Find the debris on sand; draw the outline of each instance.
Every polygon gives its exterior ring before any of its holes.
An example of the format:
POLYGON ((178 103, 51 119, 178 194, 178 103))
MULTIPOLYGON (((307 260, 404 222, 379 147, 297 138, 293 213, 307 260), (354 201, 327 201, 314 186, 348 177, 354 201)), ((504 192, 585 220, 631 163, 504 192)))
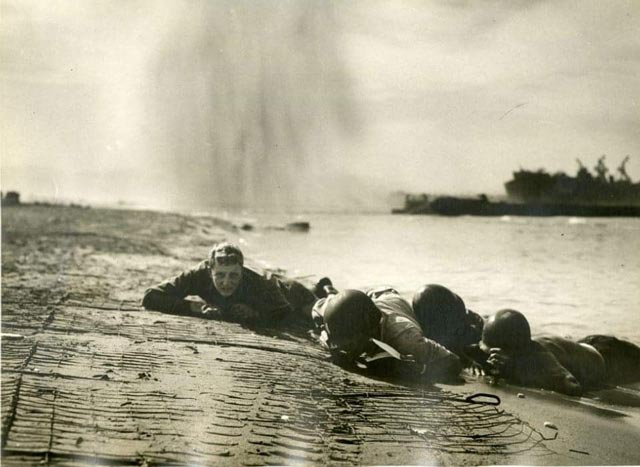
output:
POLYGON ((570 452, 572 452, 581 454, 586 455, 591 455, 588 452, 574 449, 569 449, 570 452))
POLYGON ((289 231, 300 232, 308 232, 310 229, 310 223, 308 222, 294 222, 286 224, 285 229, 289 231))

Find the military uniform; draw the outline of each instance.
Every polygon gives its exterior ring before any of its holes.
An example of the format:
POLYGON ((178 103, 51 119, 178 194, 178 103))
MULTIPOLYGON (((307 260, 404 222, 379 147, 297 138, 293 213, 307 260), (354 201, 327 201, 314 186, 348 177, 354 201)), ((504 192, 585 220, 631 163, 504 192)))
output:
POLYGON ((199 315, 193 313, 190 306, 191 301, 184 299, 188 296, 198 296, 208 304, 220 310, 220 316, 224 319, 234 319, 231 311, 232 305, 243 304, 248 306, 258 313, 261 321, 268 322, 280 320, 293 310, 286 295, 292 289, 290 284, 275 277, 267 278, 248 268, 243 266, 242 281, 237 290, 229 297, 222 296, 214 286, 207 260, 203 261, 195 267, 180 274, 172 280, 164 282, 148 289, 145 293, 142 303, 145 308, 156 311, 182 315, 199 315))
MULTIPOLYGON (((381 314, 377 335, 368 336, 391 346, 403 359, 387 358, 376 360, 370 360, 383 350, 371 342, 366 349, 364 358, 367 368, 375 372, 390 372, 404 376, 430 375, 437 377, 443 374, 457 374, 460 370, 460 364, 457 357, 439 344, 424 337, 422 331, 408 302, 401 297, 394 289, 386 287, 372 290, 367 293, 381 314)), ((312 312, 313 318, 321 334, 321 338, 330 343, 330 334, 324 328, 323 318, 326 307, 337 295, 331 295, 316 302, 312 312)))

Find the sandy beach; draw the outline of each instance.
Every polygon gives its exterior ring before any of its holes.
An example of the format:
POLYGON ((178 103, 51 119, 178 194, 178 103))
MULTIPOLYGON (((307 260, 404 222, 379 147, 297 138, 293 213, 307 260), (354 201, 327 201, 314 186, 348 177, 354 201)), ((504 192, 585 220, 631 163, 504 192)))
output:
MULTIPOLYGON (((214 242, 235 236, 230 224, 214 218, 152 212, 52 206, 19 206, 2 208, 2 464, 7 465, 268 465, 297 464, 398 465, 417 464, 476 465, 496 464, 565 465, 640 464, 640 410, 608 403, 606 391, 588 398, 571 398, 547 392, 497 385, 466 375, 464 383, 411 388, 350 373, 335 366, 303 330, 249 329, 236 324, 145 311, 139 304, 144 290, 150 285, 167 278, 203 259, 214 242), (490 405, 487 398, 468 398, 480 392, 500 396, 500 406, 490 405)), ((631 389, 614 393, 618 401, 626 394, 634 402, 639 397, 631 389)))

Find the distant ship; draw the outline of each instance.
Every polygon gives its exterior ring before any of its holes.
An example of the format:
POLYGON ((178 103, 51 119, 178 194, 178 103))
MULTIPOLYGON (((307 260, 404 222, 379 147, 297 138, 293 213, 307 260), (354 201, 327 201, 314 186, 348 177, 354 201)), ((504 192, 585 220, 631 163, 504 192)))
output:
POLYGON ((535 172, 524 170, 514 172, 513 179, 505 183, 506 191, 510 201, 528 203, 558 203, 581 204, 610 205, 640 205, 640 183, 634 183, 626 172, 625 166, 629 160, 629 156, 625 157, 618 169, 619 176, 615 179, 610 173, 604 162, 606 156, 601 156, 595 168, 595 175, 592 175, 579 159, 577 160, 579 167, 576 177, 571 177, 562 172, 550 174, 543 170, 539 170, 535 172))
POLYGON ((486 195, 480 195, 476 198, 443 196, 431 200, 427 195, 406 195, 404 208, 392 211, 396 213, 422 214, 496 216, 509 215, 538 216, 593 216, 598 217, 621 216, 640 216, 640 182, 633 182, 625 170, 630 156, 625 157, 617 169, 618 177, 610 175, 603 156, 599 158, 593 174, 578 160, 579 170, 574 178, 562 172, 551 174, 543 170, 534 171, 522 170, 513 173, 513 179, 505 183, 507 201, 490 201, 486 195))

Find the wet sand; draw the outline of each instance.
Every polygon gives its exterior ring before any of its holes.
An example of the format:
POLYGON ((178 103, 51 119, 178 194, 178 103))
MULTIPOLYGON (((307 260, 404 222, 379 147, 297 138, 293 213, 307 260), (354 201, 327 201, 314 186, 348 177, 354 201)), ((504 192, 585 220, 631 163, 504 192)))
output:
POLYGON ((2 208, 2 465, 111 465, 420 464, 478 465, 483 464, 640 464, 638 408, 614 406, 600 400, 570 398, 538 391, 491 385, 467 375, 465 384, 410 388, 346 372, 328 362, 326 354, 300 330, 248 329, 239 325, 144 311, 139 304, 145 288, 203 259, 214 241, 235 237, 228 224, 215 219, 150 212, 62 207, 26 206, 2 208), (465 399, 477 392, 497 394, 503 401, 498 407, 465 399), (559 430, 544 426, 551 421, 559 430))

